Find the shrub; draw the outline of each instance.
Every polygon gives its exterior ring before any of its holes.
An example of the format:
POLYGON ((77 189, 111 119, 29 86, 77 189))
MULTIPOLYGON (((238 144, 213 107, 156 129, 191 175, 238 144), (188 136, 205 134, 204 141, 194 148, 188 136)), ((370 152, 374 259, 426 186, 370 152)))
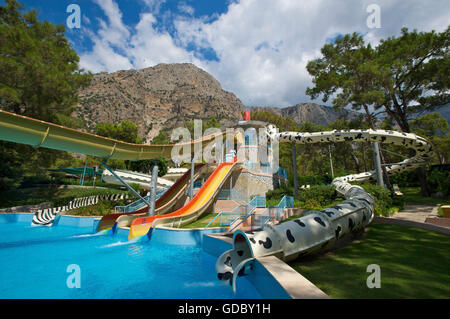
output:
POLYGON ((373 196, 375 200, 375 215, 380 215, 385 216, 389 215, 389 211, 393 204, 393 200, 391 194, 389 190, 381 186, 375 185, 362 185, 363 189, 373 196))
POLYGON ((390 183, 392 184, 396 184, 400 187, 415 187, 420 186, 420 183, 416 172, 414 171, 404 171, 404 172, 390 176, 389 177, 390 183))
POLYGON ((305 190, 300 190, 298 194, 298 200, 305 203, 305 205, 313 207, 326 207, 333 204, 336 200, 338 196, 337 192, 335 191, 334 187, 330 186, 322 186, 316 185, 309 188, 305 190))
MULTIPOLYGON (((321 209, 332 205, 336 202, 338 195, 332 186, 323 186, 315 185, 310 188, 305 190, 298 190, 298 197, 294 203, 294 207, 298 207, 308 209, 321 209)), ((292 187, 284 187, 266 192, 267 206, 276 206, 284 195, 290 196, 294 196, 294 191, 292 187)))
POLYGON ((283 186, 282 187, 266 192, 266 197, 267 201, 274 200, 280 201, 285 195, 289 196, 293 196, 294 195, 294 191, 293 187, 289 187, 283 186))
POLYGON ((432 190, 432 192, 440 192, 445 195, 445 196, 450 195, 450 172, 448 171, 444 171, 432 170, 427 173, 427 179, 430 186, 432 190))
POLYGON ((299 176, 298 179, 298 184, 299 186, 304 185, 327 185, 331 184, 332 180, 331 176, 325 175, 315 175, 313 176, 299 176))
POLYGON ((130 200, 120 200, 116 201, 100 200, 97 205, 82 207, 68 212, 69 215, 82 216, 103 216, 109 214, 113 212, 115 206, 124 206, 128 204, 129 204, 130 200))

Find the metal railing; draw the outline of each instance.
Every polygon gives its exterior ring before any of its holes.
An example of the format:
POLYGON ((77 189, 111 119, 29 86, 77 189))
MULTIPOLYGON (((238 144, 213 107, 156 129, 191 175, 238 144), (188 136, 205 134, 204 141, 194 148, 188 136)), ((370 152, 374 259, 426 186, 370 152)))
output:
MULTIPOLYGON (((286 208, 293 208, 294 200, 292 196, 287 196, 285 195, 276 206, 267 207, 262 213, 258 214, 253 214, 251 221, 251 230, 262 228, 265 224, 272 220, 279 220, 285 209, 286 208)), ((238 223, 233 229, 239 225, 238 223)))
MULTIPOLYGON (((125 206, 115 206, 114 211, 114 213, 130 213, 135 211, 147 205, 142 199, 139 199, 125 206)), ((158 191, 157 190, 156 199, 160 198, 168 189, 169 188, 163 188, 158 191)), ((150 201, 150 195, 143 197, 145 200, 150 201)))
POLYGON ((224 200, 228 199, 229 200, 234 200, 238 202, 244 203, 248 203, 250 200, 251 199, 247 196, 241 193, 236 191, 233 189, 223 189, 219 192, 218 199, 224 200))
POLYGON ((219 219, 220 226, 230 226, 237 220, 242 218, 246 219, 257 207, 266 207, 266 200, 264 196, 256 196, 247 204, 243 204, 238 206, 231 211, 227 211, 221 212, 210 221, 204 228, 208 228, 215 220, 219 219))
POLYGON ((249 205, 251 205, 255 207, 266 207, 266 198, 263 196, 254 196, 250 202, 249 201, 249 205))

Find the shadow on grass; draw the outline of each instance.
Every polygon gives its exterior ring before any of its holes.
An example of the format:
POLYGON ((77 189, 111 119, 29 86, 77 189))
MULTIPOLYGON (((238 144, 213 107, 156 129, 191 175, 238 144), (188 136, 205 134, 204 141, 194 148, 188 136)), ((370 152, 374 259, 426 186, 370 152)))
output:
POLYGON ((448 271, 450 264, 449 248, 450 244, 450 237, 420 229, 384 224, 372 223, 369 227, 366 238, 328 253, 290 262, 291 266, 333 298, 447 298, 450 294, 450 275, 448 271), (370 264, 378 264, 381 269, 381 288, 369 289, 366 284, 367 277, 371 274, 365 271, 370 264))

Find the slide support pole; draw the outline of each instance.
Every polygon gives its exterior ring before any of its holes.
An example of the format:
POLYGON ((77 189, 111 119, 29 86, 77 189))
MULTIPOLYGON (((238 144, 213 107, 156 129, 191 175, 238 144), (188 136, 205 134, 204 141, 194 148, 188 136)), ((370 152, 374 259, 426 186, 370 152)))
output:
POLYGON ((294 198, 297 199, 298 197, 298 186, 297 171, 296 158, 297 160, 296 149, 296 145, 293 141, 292 146, 292 157, 293 167, 293 171, 294 177, 293 175, 294 185, 294 198))
POLYGON ((194 167, 195 169, 194 157, 192 157, 191 162, 190 180, 189 198, 192 200, 193 196, 193 192, 194 176, 194 167))
POLYGON ((112 169, 108 167, 104 161, 102 161, 102 165, 120 182, 126 187, 136 196, 144 202, 149 206, 151 204, 138 193, 129 185, 118 176, 112 169))
POLYGON ((149 207, 148 216, 154 216, 155 210, 156 193, 157 183, 158 173, 159 169, 158 165, 154 165, 152 169, 151 177, 150 194, 150 203, 149 207))
POLYGON ((384 187, 383 175, 381 165, 381 160, 379 148, 379 144, 376 142, 372 142, 373 152, 374 150, 374 156, 375 166, 377 178, 377 185, 380 186, 384 187))

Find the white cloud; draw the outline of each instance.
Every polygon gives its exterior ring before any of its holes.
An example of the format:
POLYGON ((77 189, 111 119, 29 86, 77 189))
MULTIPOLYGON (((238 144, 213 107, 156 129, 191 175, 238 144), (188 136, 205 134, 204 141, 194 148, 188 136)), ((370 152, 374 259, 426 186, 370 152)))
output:
POLYGON ((400 0, 352 0, 344 1, 322 0, 310 1, 288 0, 243 0, 239 2, 230 2, 227 12, 214 19, 206 17, 196 19, 185 15, 178 16, 167 12, 159 14, 163 0, 143 0, 151 12, 142 12, 139 23, 133 27, 123 25, 120 10, 113 0, 104 1, 96 0, 109 19, 92 38, 95 44, 93 51, 81 56, 82 66, 93 71, 105 70, 110 72, 126 68, 142 68, 162 63, 191 62, 204 69, 216 77, 225 89, 233 92, 247 105, 262 105, 285 106, 311 100, 305 94, 306 87, 311 85, 311 79, 305 68, 308 61, 320 56, 320 49, 327 40, 339 34, 358 32, 364 34, 367 41, 376 45, 380 39, 399 34, 402 27, 427 31, 434 29, 441 31, 447 27, 450 4, 447 0, 437 0, 429 3, 419 0, 404 1, 400 0), (367 15, 366 8, 374 2, 381 7, 381 29, 369 29, 366 24, 367 15), (213 50, 220 61, 201 59, 185 48, 192 45, 200 49, 213 50), (156 23, 162 19, 164 27, 168 19, 172 19, 176 33, 157 31, 156 23))
POLYGON ((192 16, 194 14, 195 10, 192 6, 190 6, 187 4, 182 2, 178 5, 178 9, 182 12, 192 16))

